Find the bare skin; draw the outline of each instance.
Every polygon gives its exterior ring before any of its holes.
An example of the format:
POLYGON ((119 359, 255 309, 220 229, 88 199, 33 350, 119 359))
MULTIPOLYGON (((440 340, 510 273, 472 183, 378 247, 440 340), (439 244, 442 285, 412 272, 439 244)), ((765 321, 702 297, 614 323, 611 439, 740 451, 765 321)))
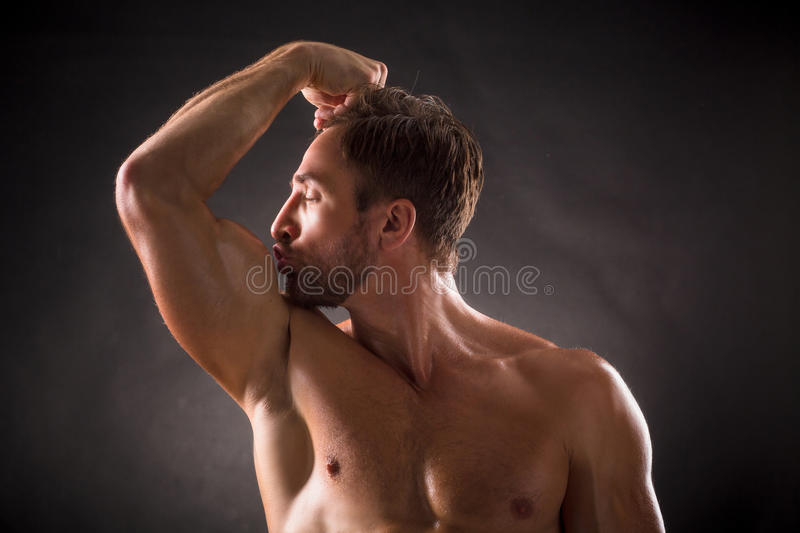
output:
POLYGON ((193 98, 127 159, 117 178, 117 203, 123 224, 142 262, 164 320, 179 343, 245 411, 253 427, 255 465, 269 532, 383 531, 663 531, 663 524, 650 478, 651 450, 646 423, 630 392, 609 364, 590 351, 561 349, 549 341, 492 319, 469 307, 457 292, 440 288, 453 280, 451 274, 428 269, 421 277, 413 269, 429 263, 414 226, 415 206, 404 199, 376 204, 360 219, 355 209, 353 176, 337 149, 338 127, 327 128, 309 147, 293 179, 292 192, 271 227, 280 268, 363 260, 394 269, 401 287, 416 279, 414 291, 379 291, 376 282, 366 283, 342 302, 352 318, 335 327, 314 307, 302 307, 295 292, 278 293, 271 252, 257 237, 238 224, 212 215, 205 202, 292 96, 301 91, 317 108, 314 124, 320 130, 362 83, 385 84, 386 66, 349 51, 319 43, 290 43, 193 98), (246 281, 253 268, 266 263, 266 291, 253 291, 246 281))

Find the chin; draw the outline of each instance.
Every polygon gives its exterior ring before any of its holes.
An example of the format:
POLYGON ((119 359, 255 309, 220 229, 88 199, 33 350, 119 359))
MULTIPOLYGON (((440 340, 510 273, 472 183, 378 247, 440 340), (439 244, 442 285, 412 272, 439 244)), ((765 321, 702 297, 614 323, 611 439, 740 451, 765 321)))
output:
POLYGON ((300 288, 294 275, 287 275, 286 289, 282 292, 285 296, 292 304, 309 309, 317 307, 332 308, 341 306, 348 298, 349 294, 335 294, 323 287, 314 287, 313 294, 300 288))

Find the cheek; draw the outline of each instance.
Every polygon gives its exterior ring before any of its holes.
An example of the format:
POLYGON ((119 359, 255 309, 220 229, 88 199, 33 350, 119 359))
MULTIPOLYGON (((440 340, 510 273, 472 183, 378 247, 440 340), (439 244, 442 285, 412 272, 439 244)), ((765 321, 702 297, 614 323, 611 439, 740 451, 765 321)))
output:
POLYGON ((340 235, 345 231, 352 226, 355 218, 351 213, 347 213, 344 209, 333 202, 325 202, 314 208, 313 212, 309 212, 308 223, 314 226, 314 232, 324 233, 325 235, 332 236, 340 235))

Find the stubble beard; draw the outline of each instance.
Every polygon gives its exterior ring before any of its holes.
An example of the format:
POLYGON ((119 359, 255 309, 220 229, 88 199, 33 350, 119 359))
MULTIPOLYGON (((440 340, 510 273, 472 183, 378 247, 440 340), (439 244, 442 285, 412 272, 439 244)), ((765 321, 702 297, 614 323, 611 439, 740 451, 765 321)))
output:
POLYGON ((367 267, 375 264, 375 253, 366 235, 364 221, 359 219, 347 233, 335 241, 326 243, 316 252, 306 258, 309 262, 297 266, 297 270, 287 275, 285 294, 292 303, 305 308, 324 307, 336 307, 342 305, 362 284, 362 275, 367 267))

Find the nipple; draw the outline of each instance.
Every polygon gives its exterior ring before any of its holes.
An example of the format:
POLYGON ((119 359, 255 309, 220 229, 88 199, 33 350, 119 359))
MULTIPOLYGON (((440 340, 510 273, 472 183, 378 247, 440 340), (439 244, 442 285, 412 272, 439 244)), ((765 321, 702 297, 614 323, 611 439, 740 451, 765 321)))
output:
POLYGON ((533 507, 531 499, 524 497, 516 498, 511 502, 511 511, 513 516, 519 519, 525 519, 530 517, 532 513, 533 507))
POLYGON ((338 460, 332 457, 333 458, 329 458, 326 466, 328 474, 332 477, 338 476, 340 470, 340 466, 338 460))

